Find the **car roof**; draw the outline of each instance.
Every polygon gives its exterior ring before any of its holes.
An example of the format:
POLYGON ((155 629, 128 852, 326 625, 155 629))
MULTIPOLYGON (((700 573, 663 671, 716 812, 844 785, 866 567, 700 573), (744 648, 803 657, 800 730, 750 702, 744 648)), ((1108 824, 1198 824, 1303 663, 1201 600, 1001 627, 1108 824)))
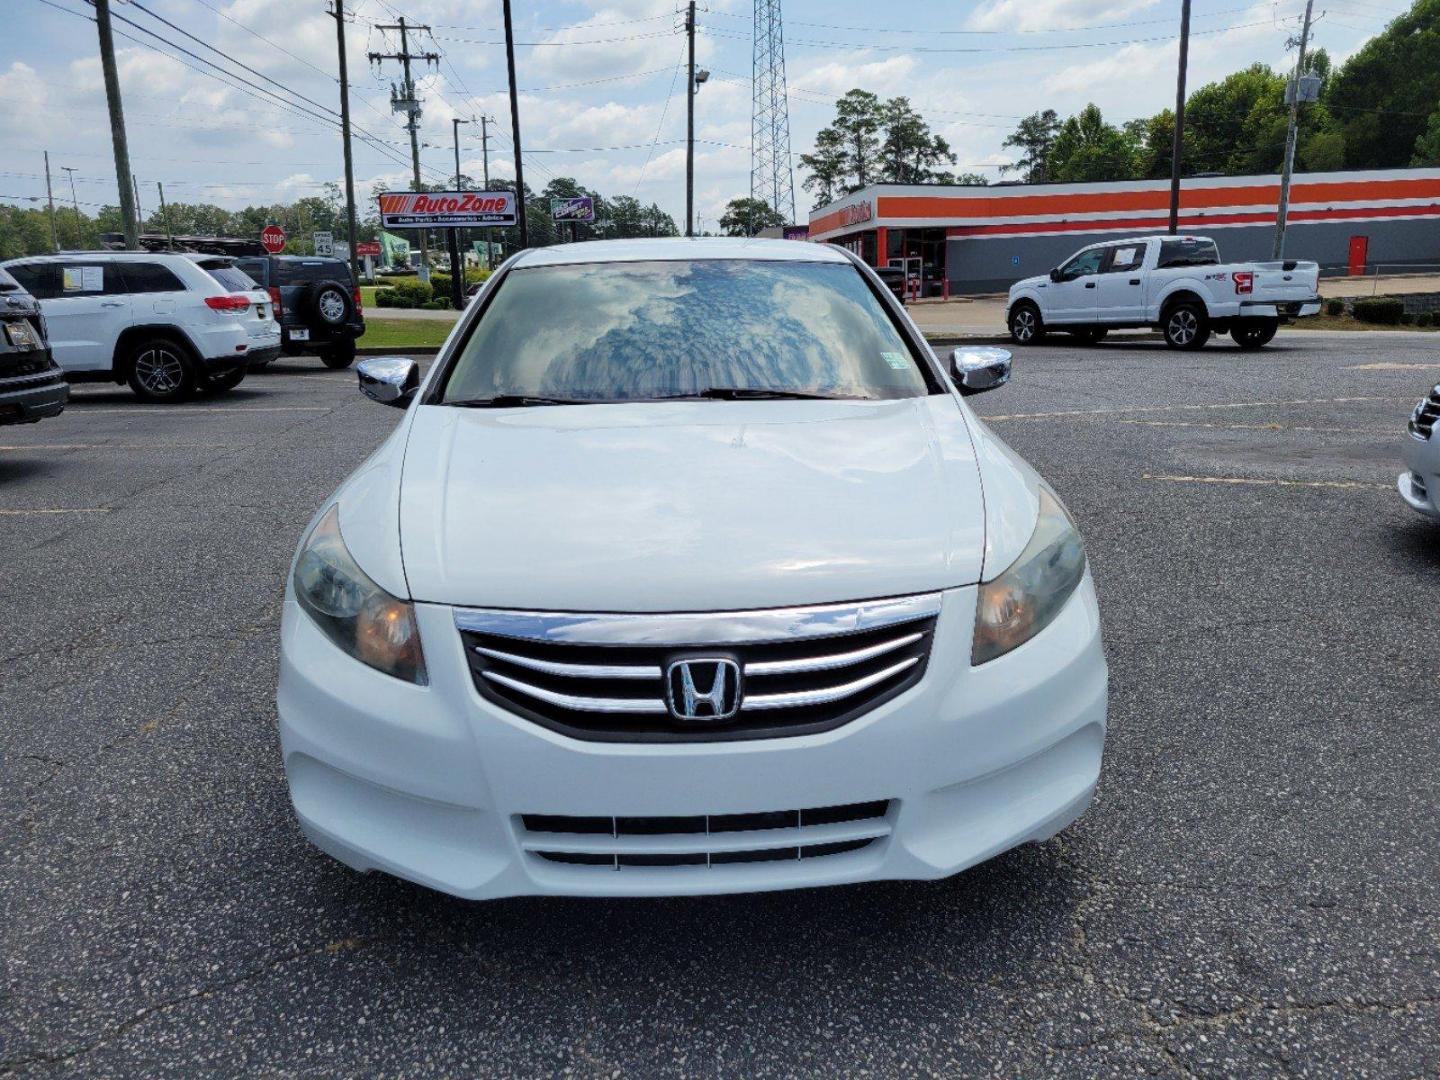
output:
POLYGON ((780 239, 736 238, 656 238, 580 242, 529 249, 521 254, 513 264, 515 268, 567 264, 702 259, 772 261, 847 262, 849 256, 836 245, 780 239))
POLYGON ((49 253, 19 257, 6 261, 10 263, 22 261, 31 262, 55 262, 72 260, 76 258, 98 258, 124 260, 137 259, 147 261, 158 259, 173 259, 183 261, 189 261, 187 253, 176 252, 126 251, 100 250, 67 250, 56 253, 49 253))

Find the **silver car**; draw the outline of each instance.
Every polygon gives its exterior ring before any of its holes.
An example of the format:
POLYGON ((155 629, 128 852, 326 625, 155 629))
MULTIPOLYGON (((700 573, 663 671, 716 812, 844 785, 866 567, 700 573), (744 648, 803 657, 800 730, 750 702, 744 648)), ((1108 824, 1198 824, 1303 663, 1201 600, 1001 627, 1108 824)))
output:
POLYGON ((1440 385, 1436 385, 1417 405, 1408 424, 1409 437, 1404 455, 1408 469, 1398 477, 1397 486, 1405 502, 1419 512, 1440 522, 1440 438, 1435 435, 1440 422, 1440 385))

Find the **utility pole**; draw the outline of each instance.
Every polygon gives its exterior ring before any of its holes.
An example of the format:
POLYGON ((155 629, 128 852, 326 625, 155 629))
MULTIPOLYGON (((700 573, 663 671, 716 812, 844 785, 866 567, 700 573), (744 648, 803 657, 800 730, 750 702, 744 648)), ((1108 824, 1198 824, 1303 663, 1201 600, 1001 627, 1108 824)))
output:
MULTIPOLYGON (((411 54, 408 47, 408 31, 429 32, 430 26, 407 24, 402 15, 394 25, 376 25, 375 30, 383 31, 399 30, 401 38, 401 49, 399 53, 385 54, 369 52, 369 59, 376 64, 384 60, 396 60, 402 64, 404 72, 404 93, 397 98, 392 88, 392 112, 406 112, 412 154, 412 191, 423 191, 420 168, 418 131, 421 108, 416 98, 411 66, 412 60, 422 60, 428 63, 439 63, 438 53, 411 54)), ((420 260, 420 278, 428 281, 429 274, 427 235, 423 227, 419 232, 420 260)))
MULTIPOLYGON (((446 230, 451 264, 452 294, 452 303, 457 311, 462 307, 464 290, 464 265, 459 243, 459 229, 453 227, 446 230)), ((455 165, 455 185, 457 190, 462 190, 458 129, 461 124, 468 124, 470 121, 452 117, 452 129, 455 165)))
POLYGON ((162 218, 167 238, 167 246, 169 250, 174 250, 174 241, 170 223, 168 216, 168 208, 166 204, 163 189, 163 184, 157 180, 157 187, 162 218))
POLYGON ((1176 101, 1172 147, 1172 161, 1169 224, 1168 231, 1171 235, 1177 234, 1178 230, 1183 149, 1184 121, 1188 59, 1188 45, 1191 9, 1191 0, 1183 0, 1181 18, 1176 101))
POLYGON ((353 280, 359 281, 359 264, 356 252, 357 244, 356 214, 349 106, 347 53, 345 40, 343 0, 334 0, 334 9, 329 13, 336 19, 338 52, 338 65, 340 88, 341 122, 346 194, 346 208, 349 248, 349 259, 353 280))
POLYGON ((49 223, 53 250, 57 253, 60 249, 57 232, 49 156, 47 149, 44 153, 45 172, 47 191, 47 199, 49 207, 49 223))
POLYGON ((139 191, 138 178, 132 172, 132 189, 135 203, 137 222, 137 228, 143 228, 143 209, 141 203, 139 191))
POLYGON ((1292 97, 1283 165, 1272 258, 1278 260, 1283 258, 1285 233, 1287 224, 1290 190, 1297 139, 1300 99, 1300 78, 1303 71, 1312 18, 1313 0, 1307 0, 1302 30, 1298 45, 1298 55, 1291 89, 1292 97))
POLYGON ((61 167, 62 171, 67 172, 72 193, 72 204, 75 217, 75 228, 76 236, 75 241, 77 250, 81 248, 83 241, 83 235, 80 222, 80 214, 73 175, 75 167, 61 167))
POLYGON ((521 250, 528 247, 528 234, 519 115, 511 0, 503 0, 503 8, 512 128, 512 141, 514 150, 515 184, 521 250))
POLYGON ((689 1, 686 19, 686 29, 688 41, 686 185, 686 220, 685 237, 694 237, 694 112, 696 90, 695 47, 696 25, 696 0, 689 1))
MULTIPOLYGON (((493 118, 482 115, 480 121, 482 128, 482 153, 484 190, 490 191, 490 177, 488 165, 488 144, 490 137, 488 133, 488 123, 493 122, 493 118)), ((485 268, 488 270, 492 269, 492 263, 489 233, 485 232, 485 268)))
POLYGON ((94 4, 102 67, 110 120, 114 158, 125 245, 126 250, 138 250, 139 229, 131 187, 123 182, 126 177, 134 177, 130 165, 117 68, 115 63, 110 12, 110 0, 93 0, 94 4))

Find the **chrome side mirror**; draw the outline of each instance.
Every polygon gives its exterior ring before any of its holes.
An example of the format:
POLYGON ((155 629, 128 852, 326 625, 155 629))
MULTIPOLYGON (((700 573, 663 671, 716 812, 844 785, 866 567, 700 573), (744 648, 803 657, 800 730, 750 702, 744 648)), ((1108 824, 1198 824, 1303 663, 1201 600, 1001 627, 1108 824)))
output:
POLYGON ((418 363, 405 357, 376 357, 361 361, 357 366, 359 388, 364 395, 379 403, 402 408, 407 407, 419 388, 420 376, 418 363))
POLYGON ((1006 349, 990 347, 958 347, 951 352, 949 365, 951 378, 962 395, 970 395, 998 388, 1010 380, 1012 369, 1012 354, 1006 349))

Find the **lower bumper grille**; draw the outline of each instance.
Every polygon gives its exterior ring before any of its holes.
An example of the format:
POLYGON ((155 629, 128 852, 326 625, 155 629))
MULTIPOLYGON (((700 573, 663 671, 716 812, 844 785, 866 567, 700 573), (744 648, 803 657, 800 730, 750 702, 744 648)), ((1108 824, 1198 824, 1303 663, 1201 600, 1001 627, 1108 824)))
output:
POLYGON ((860 851, 883 840, 890 833, 889 800, 819 808, 742 814, 671 817, 575 817, 548 815, 520 815, 517 821, 522 847, 533 856, 557 864, 613 870, 643 867, 707 867, 820 858, 860 851))
POLYGON ((722 741, 799 735, 829 730, 855 719, 920 681, 927 667, 940 602, 938 593, 892 600, 796 609, 666 615, 599 615, 460 610, 455 617, 478 693, 510 712, 573 737, 596 741, 722 741))

